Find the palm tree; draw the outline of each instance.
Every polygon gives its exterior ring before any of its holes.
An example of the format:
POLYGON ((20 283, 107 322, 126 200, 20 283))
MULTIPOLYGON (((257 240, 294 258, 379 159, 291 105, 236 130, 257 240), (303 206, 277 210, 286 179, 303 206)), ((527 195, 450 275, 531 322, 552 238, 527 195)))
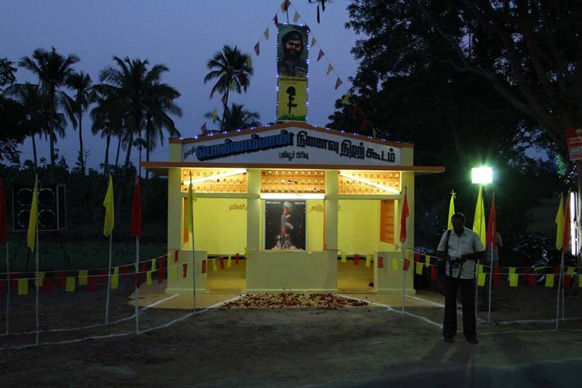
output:
POLYGON ((204 83, 215 79, 217 80, 211 90, 210 97, 211 99, 216 92, 223 93, 222 100, 224 111, 226 112, 228 105, 229 92, 232 90, 238 93, 246 92, 250 83, 250 79, 254 72, 251 62, 251 58, 249 54, 244 54, 235 46, 233 47, 225 45, 222 50, 216 53, 207 63, 207 67, 210 71, 204 78, 204 83))
POLYGON ((44 135, 50 138, 52 131, 48 128, 57 128, 61 131, 64 131, 64 116, 56 112, 48 106, 48 99, 39 86, 31 83, 15 84, 6 89, 5 94, 14 98, 22 107, 25 113, 25 121, 21 124, 23 129, 31 136, 33 150, 34 168, 38 169, 38 159, 36 141, 35 135, 44 135))
POLYGON ((181 115, 181 110, 172 102, 181 95, 174 89, 166 84, 160 82, 162 74, 169 70, 165 65, 158 64, 148 69, 148 61, 139 59, 133 60, 114 57, 117 67, 108 66, 100 72, 100 80, 107 86, 100 86, 99 89, 109 88, 109 95, 107 103, 117 105, 123 109, 123 141, 127 150, 124 167, 124 176, 129 168, 130 157, 135 138, 141 137, 142 131, 146 130, 146 140, 148 152, 155 146, 156 132, 162 137, 164 128, 172 135, 179 134, 168 114, 181 115))
MULTIPOLYGON (((233 103, 230 108, 226 109, 222 120, 219 120, 221 131, 229 132, 239 129, 246 129, 261 126, 259 113, 255 112, 251 112, 243 108, 245 105, 233 103)), ((209 112, 203 116, 212 120, 213 113, 209 112)))
MULTIPOLYGON (((40 48, 34 51, 32 57, 25 56, 19 61, 18 65, 27 69, 37 75, 39 79, 40 92, 46 97, 47 101, 46 107, 50 110, 52 116, 56 116, 58 111, 58 106, 64 104, 66 94, 59 88, 65 85, 66 81, 73 71, 72 65, 80 61, 76 55, 69 55, 65 57, 57 52, 53 46, 50 52, 40 48)), ((51 172, 53 168, 55 160, 55 144, 57 140, 57 136, 63 137, 65 125, 53 125, 56 123, 51 120, 49 127, 44 129, 50 143, 50 158, 51 172)))
POLYGON ((83 127, 82 125, 84 112, 86 112, 91 103, 95 102, 95 93, 92 89, 92 81, 90 76, 82 72, 72 73, 68 78, 66 83, 74 92, 74 99, 68 99, 68 112, 74 128, 78 127, 79 137, 79 154, 78 158, 79 166, 82 172, 85 173, 85 166, 84 151, 82 131, 83 127))
POLYGON ((167 84, 158 82, 153 84, 149 89, 147 94, 146 117, 146 160, 149 161, 150 152, 158 146, 158 138, 162 146, 164 143, 164 131, 166 131, 169 137, 179 137, 180 133, 175 126, 175 124, 169 114, 179 117, 183 116, 181 108, 174 103, 175 99, 179 98, 181 94, 175 89, 167 84))
POLYGON ((107 175, 109 171, 109 150, 111 143, 112 137, 119 137, 119 145, 122 140, 124 108, 123 104, 117 103, 113 100, 112 96, 115 90, 108 85, 99 84, 94 86, 93 89, 95 91, 97 106, 91 110, 90 115, 93 121, 92 128, 92 133, 95 135, 100 134, 102 138, 106 138, 106 145, 104 163, 104 173, 107 175))

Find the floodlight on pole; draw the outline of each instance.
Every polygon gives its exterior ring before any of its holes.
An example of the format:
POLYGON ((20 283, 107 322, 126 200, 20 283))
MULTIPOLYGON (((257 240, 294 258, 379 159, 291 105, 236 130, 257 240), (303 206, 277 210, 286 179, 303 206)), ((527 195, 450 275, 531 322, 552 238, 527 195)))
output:
POLYGON ((480 167, 476 168, 472 168, 471 173, 472 183, 481 185, 485 184, 489 184, 493 182, 493 171, 491 167, 480 167))

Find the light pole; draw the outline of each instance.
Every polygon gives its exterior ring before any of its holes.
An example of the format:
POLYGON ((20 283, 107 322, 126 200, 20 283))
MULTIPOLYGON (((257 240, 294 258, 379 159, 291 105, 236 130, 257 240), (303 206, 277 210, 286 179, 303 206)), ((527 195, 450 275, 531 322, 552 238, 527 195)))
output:
MULTIPOLYGON (((479 184, 479 190, 474 219, 473 230, 478 234, 483 246, 487 248, 487 235, 485 219, 484 206, 482 193, 483 189, 483 185, 493 183, 493 171, 491 167, 478 167, 471 170, 472 184, 479 184)), ((497 227, 495 219, 492 219, 490 214, 490 226, 492 230, 488 231, 491 237, 489 251, 490 249, 489 277, 487 294, 488 306, 488 321, 490 321, 491 309, 491 295, 492 285, 493 263, 494 258, 497 234, 497 227)), ((475 286, 476 304, 475 302, 476 309, 479 304, 478 278, 475 286)), ((492 208, 494 205, 492 199, 492 208)), ((495 212, 492 210, 491 215, 495 212)))

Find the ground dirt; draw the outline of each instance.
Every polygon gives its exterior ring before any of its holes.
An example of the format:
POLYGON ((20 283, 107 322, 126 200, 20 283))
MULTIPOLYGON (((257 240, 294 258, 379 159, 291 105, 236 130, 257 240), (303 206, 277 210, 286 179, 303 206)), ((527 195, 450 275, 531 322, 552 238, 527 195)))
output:
MULTIPOLYGON (((350 297, 370 302, 367 306, 332 309, 312 308, 223 308, 221 301, 238 298, 238 294, 224 294, 194 311, 191 297, 182 302, 181 308, 141 308, 138 323, 140 334, 136 335, 136 324, 132 300, 133 284, 125 281, 118 290, 111 292, 107 318, 105 313, 106 291, 66 293, 58 290, 39 296, 39 313, 40 335, 36 334, 36 295, 13 297, 9 311, 9 334, 0 336, 0 370, 2 387, 38 386, 129 387, 305 387, 444 386, 557 387, 578 385, 582 376, 582 296, 568 289, 563 302, 565 319, 560 320, 556 331, 556 288, 500 287, 495 290, 490 321, 487 312, 478 312, 479 345, 469 345, 460 332, 451 345, 442 341, 440 324, 443 316, 442 297, 429 290, 406 298, 403 310, 400 296, 387 297, 370 293, 353 293, 350 297)), ((1 322, 6 322, 5 304, 2 308, 1 322)), ((143 291, 142 298, 154 297, 143 291)))

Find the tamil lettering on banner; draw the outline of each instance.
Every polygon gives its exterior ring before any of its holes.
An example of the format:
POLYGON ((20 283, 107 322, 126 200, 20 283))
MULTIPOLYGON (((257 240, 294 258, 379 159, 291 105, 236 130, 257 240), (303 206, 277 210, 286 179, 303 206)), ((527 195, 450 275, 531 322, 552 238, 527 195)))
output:
POLYGON ((335 130, 308 129, 306 123, 299 126, 288 126, 284 128, 254 132, 245 132, 229 134, 225 136, 205 137, 197 142, 184 145, 182 149, 182 162, 207 162, 268 164, 272 165, 283 164, 288 165, 293 164, 299 166, 303 164, 316 165, 359 165, 374 166, 399 165, 401 161, 401 150, 398 144, 375 140, 353 135, 347 135, 335 130))

